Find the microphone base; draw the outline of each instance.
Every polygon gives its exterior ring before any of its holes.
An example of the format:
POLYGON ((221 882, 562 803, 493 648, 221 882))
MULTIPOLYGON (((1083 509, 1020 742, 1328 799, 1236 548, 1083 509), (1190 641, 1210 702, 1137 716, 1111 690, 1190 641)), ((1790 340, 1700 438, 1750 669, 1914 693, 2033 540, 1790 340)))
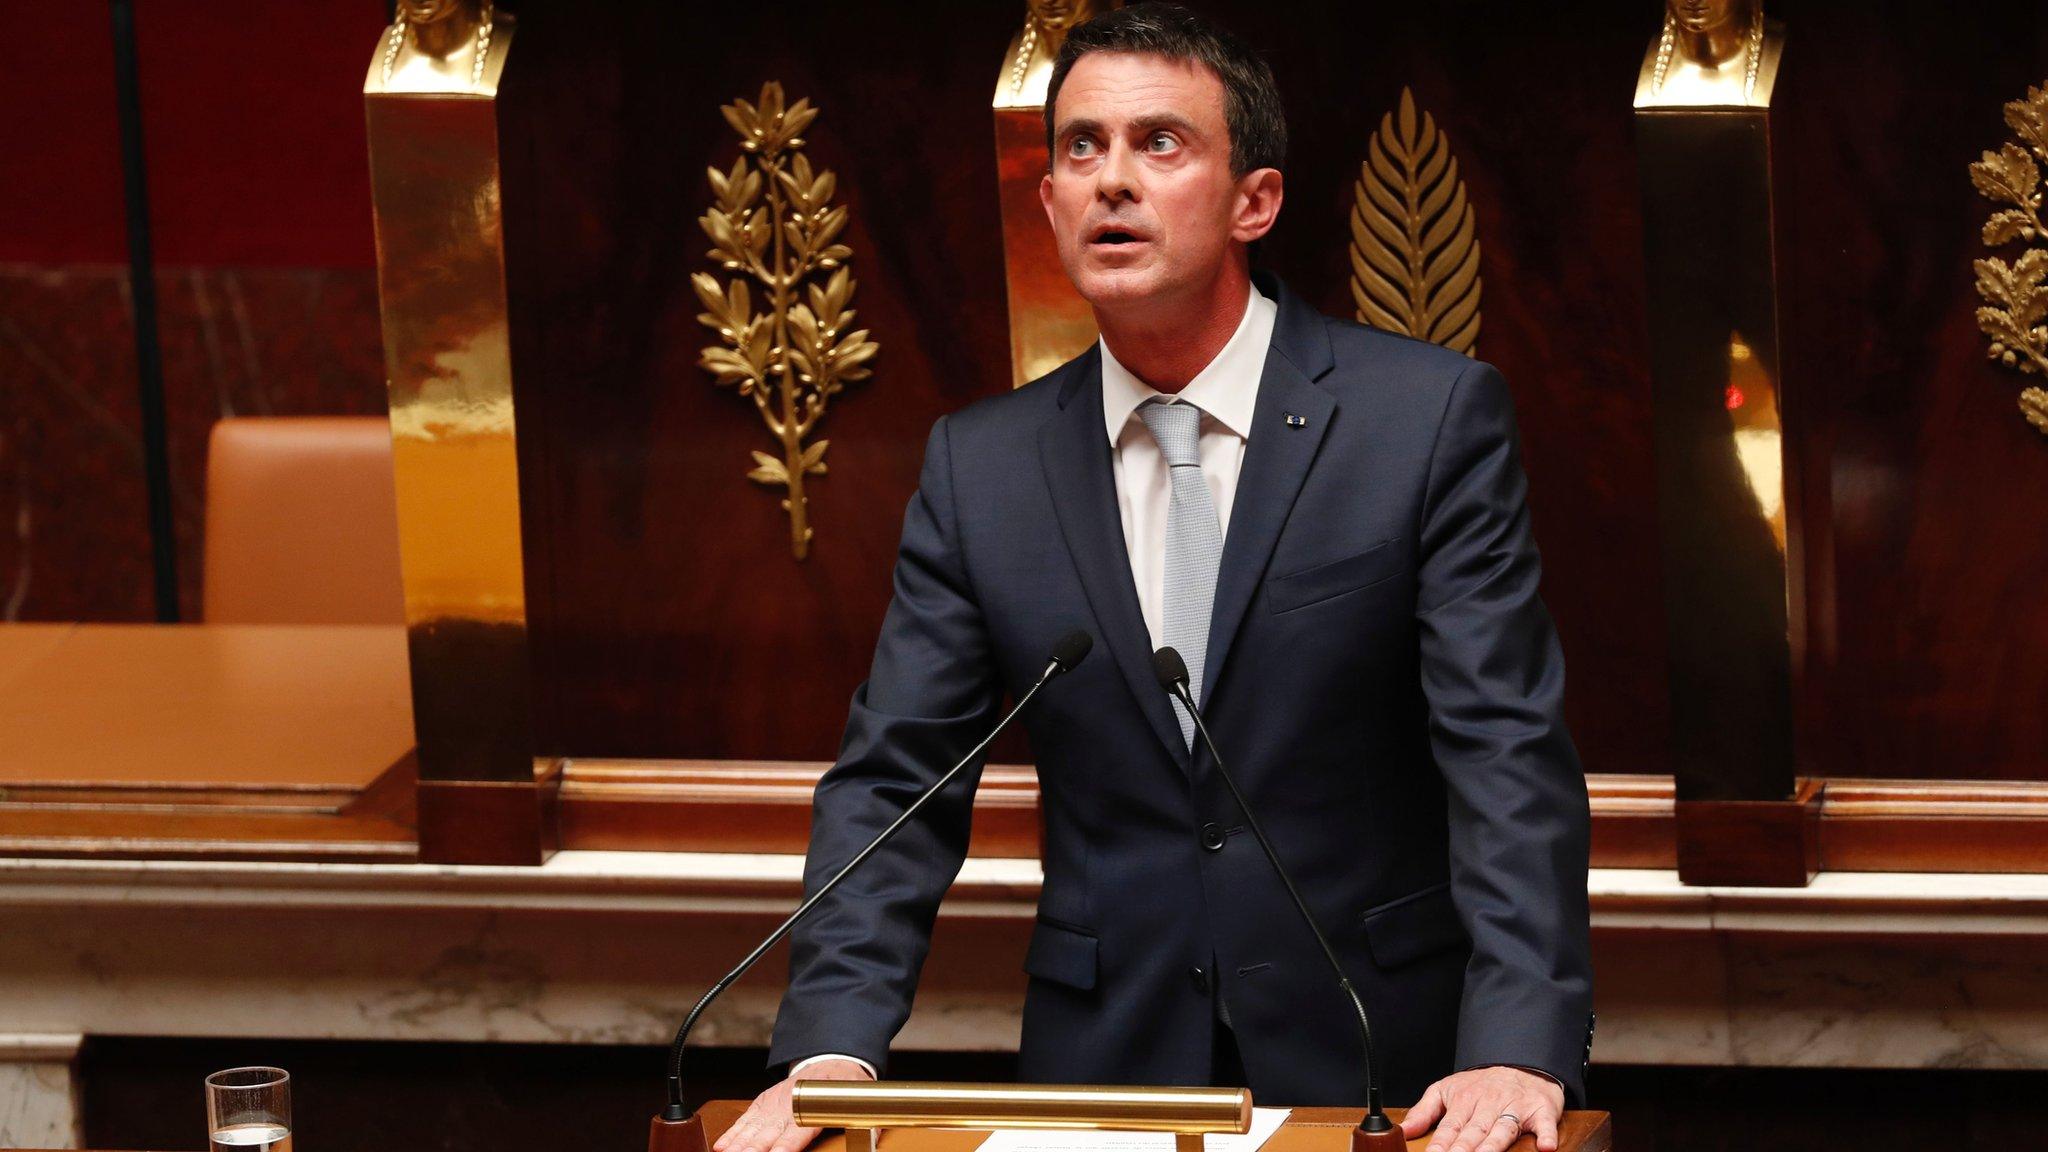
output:
POLYGON ((1351 1152, 1405 1152, 1409 1145, 1399 1125, 1392 1125, 1381 1131, 1369 1131, 1362 1124, 1351 1131, 1351 1152))
POLYGON ((709 1152, 708 1141, 701 1116, 693 1116, 686 1120, 678 1121, 665 1120, 658 1112, 651 1121, 647 1152, 709 1152))

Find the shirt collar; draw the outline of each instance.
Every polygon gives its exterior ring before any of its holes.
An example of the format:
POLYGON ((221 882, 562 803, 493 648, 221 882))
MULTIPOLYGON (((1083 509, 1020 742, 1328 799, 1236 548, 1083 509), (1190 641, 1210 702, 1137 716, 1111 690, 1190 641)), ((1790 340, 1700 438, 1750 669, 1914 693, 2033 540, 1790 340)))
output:
MULTIPOLYGON (((1177 394, 1179 399, 1195 405, 1237 436, 1248 440, 1255 408, 1257 390, 1277 316, 1277 306, 1253 287, 1239 324, 1229 341, 1189 384, 1177 394)), ((1113 446, 1136 409, 1147 400, 1164 395, 1135 376, 1115 358, 1100 338, 1105 429, 1113 446)))

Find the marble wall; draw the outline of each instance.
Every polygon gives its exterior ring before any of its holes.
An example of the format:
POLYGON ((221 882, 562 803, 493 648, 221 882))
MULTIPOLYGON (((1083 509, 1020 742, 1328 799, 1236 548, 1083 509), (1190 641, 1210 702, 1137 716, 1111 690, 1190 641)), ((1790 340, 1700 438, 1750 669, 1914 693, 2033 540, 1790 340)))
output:
POLYGON ((0 1148, 65 1148, 78 1146, 81 1135, 79 1097, 75 1063, 83 1038, 77 1034, 42 1034, 0 1033, 0 1148))

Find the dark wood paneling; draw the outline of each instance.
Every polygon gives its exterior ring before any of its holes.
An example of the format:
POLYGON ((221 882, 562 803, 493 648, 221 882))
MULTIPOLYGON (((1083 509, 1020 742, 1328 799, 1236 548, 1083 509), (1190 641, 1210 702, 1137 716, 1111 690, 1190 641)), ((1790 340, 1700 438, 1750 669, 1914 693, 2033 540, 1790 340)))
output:
POLYGON ((410 753, 362 789, 311 789, 258 785, 191 787, 150 784, 97 787, 37 785, 0 789, 0 855, 79 857, 113 859, 273 860, 408 863, 415 861, 417 765, 410 753))
MULTIPOLYGON (((559 812, 562 847, 576 849, 721 851, 756 853, 802 853, 809 842, 812 795, 826 764, 728 761, 694 763, 674 762, 576 761, 564 767, 559 812)), ((1040 851, 1039 796, 1035 771, 1025 767, 991 765, 985 768, 975 795, 971 856, 1036 859, 1040 851)))
POLYGON ((544 864, 559 847, 558 804, 560 778, 559 766, 529 782, 420 779, 416 793, 419 859, 433 863, 527 865, 544 864))
POLYGON ((1977 233, 1992 206, 1971 189, 1966 165, 2011 137, 2001 110, 2048 74, 2048 10, 2036 3, 1990 2, 1956 6, 1809 2, 1776 6, 1792 28, 1781 95, 1778 213, 1788 401, 1811 394, 1833 482, 1833 588, 1809 589, 1834 603, 1834 630, 1816 636, 1819 762, 1829 773, 1893 777, 2048 779, 2048 546, 2048 440, 2026 424, 2014 406, 2022 377, 1989 364, 1973 318, 1972 260, 1985 254, 1977 233))
POLYGON ((2037 782, 1950 782, 1837 779, 1828 782, 1820 828, 1822 861, 1827 869, 1846 871, 2011 872, 2048 872, 2048 788, 2037 782))
POLYGON ((994 60, 964 45, 1004 42, 1011 14, 989 5, 947 9, 947 37, 898 6, 751 5, 723 14, 715 46, 698 18, 677 5, 623 5, 617 23, 574 5, 527 5, 518 51, 528 53, 505 92, 517 143, 508 146, 506 208, 523 465, 546 487, 526 493, 530 609, 550 751, 581 756, 829 758, 836 749, 852 691, 865 674, 888 594, 894 550, 929 426, 940 415, 1009 385, 988 97, 994 60), (839 396, 817 434, 831 440, 830 473, 808 487, 815 541, 807 562, 792 560, 778 492, 748 482, 749 451, 773 446, 752 404, 716 387, 694 362, 708 336, 686 277, 708 267, 696 217, 709 202, 705 165, 729 166, 738 144, 717 108, 738 95, 752 100, 768 78, 823 109, 808 135, 813 163, 839 172, 860 317, 883 344, 874 379, 839 396))
MULTIPOLYGON (((563 848, 801 853, 808 843, 811 794, 827 763, 615 761, 572 761, 563 768, 559 815, 563 848)), ((1818 802, 1818 846, 1820 866, 1833 871, 2028 872, 2048 871, 2048 782, 1901 782, 1840 777, 1828 782, 1818 802)), ((1591 864, 1603 868, 1674 868, 1680 866, 1678 812, 1671 778, 1632 774, 1594 774, 1588 779, 1592 822, 1591 864)), ((973 856, 1032 858, 1040 849, 1036 774, 1029 768, 992 764, 984 772, 975 800, 973 856)), ((1712 849, 1729 835, 1768 835, 1750 822, 1702 822, 1693 813, 1695 845, 1712 849)), ((1800 840, 1793 865, 1803 873, 1807 844, 1800 840)))
POLYGON ((1811 882, 1820 869, 1820 822, 1825 786, 1810 777, 1796 780, 1792 797, 1786 799, 1732 800, 1695 800, 1682 797, 1676 801, 1677 868, 1682 883, 1701 886, 1803 887, 1811 882))
POLYGON ((1590 862, 1592 867, 1673 869, 1677 866, 1675 796, 1674 778, 1632 774, 1590 774, 1588 788, 1592 819, 1590 862))
POLYGON ((1656 533, 1639 195, 1634 168, 1629 93, 1643 49, 1657 26, 1653 4, 1631 17, 1606 4, 1508 5, 1473 2, 1364 8, 1332 2, 1277 22, 1257 2, 1202 4, 1266 49, 1286 97, 1291 132, 1287 204, 1265 260, 1332 315, 1351 316, 1347 220, 1368 139, 1407 85, 1447 136, 1474 204, 1482 253, 1484 323, 1475 354, 1501 368, 1515 394, 1534 523, 1544 562, 1543 595, 1557 622, 1571 674, 1566 713, 1587 768, 1597 772, 1668 772, 1668 703, 1656 533))

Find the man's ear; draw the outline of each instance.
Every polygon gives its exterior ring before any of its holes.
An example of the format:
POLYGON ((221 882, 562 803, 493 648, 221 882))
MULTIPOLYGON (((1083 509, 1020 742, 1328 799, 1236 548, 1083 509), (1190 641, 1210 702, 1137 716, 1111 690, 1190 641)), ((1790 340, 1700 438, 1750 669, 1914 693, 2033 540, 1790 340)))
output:
POLYGON ((1057 227, 1056 222, 1053 217, 1053 186, 1051 173, 1048 171, 1042 178, 1039 187, 1039 196, 1050 225, 1057 227))
POLYGON ((1276 169, 1262 168, 1248 173, 1238 181, 1238 194, 1230 238, 1248 244, 1263 237, 1275 224, 1284 198, 1282 173, 1276 169))

